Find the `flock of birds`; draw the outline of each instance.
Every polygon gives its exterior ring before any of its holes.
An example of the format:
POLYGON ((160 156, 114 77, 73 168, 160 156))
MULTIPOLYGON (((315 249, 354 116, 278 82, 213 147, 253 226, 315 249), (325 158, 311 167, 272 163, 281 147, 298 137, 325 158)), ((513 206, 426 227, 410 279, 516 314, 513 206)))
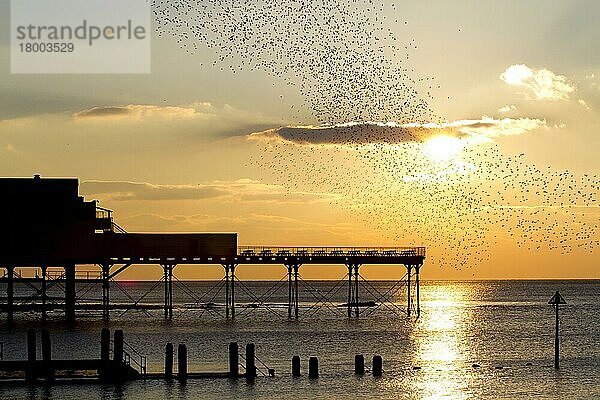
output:
POLYGON ((288 140, 255 142, 261 149, 249 162, 262 167, 267 179, 288 187, 290 192, 305 191, 338 194, 333 201, 345 207, 355 222, 369 225, 391 242, 427 244, 432 263, 442 268, 471 268, 488 260, 493 247, 508 240, 530 251, 547 251, 563 254, 594 251, 599 245, 600 179, 597 175, 577 176, 571 172, 538 167, 526 161, 525 154, 506 156, 492 142, 465 147, 458 156, 446 161, 432 160, 423 152, 423 139, 418 137, 390 137, 384 128, 370 130, 368 121, 422 124, 441 121, 427 104, 437 87, 432 77, 418 78, 408 65, 409 54, 417 48, 415 38, 403 43, 394 36, 389 24, 406 25, 405 21, 385 17, 397 14, 396 5, 374 0, 304 0, 281 2, 275 0, 239 1, 218 0, 209 2, 186 0, 179 2, 153 0, 157 33, 173 35, 183 49, 193 54, 201 48, 213 50, 212 65, 235 72, 259 70, 298 89, 306 106, 316 123, 329 126, 355 122, 366 129, 351 129, 352 137, 343 129, 311 132, 311 139, 303 143, 288 140))
POLYGON ((368 121, 430 122, 434 115, 426 100, 435 88, 432 77, 415 78, 409 66, 403 66, 417 46, 414 37, 403 43, 394 36, 390 24, 407 24, 407 21, 389 21, 386 15, 395 11, 395 4, 378 0, 295 0, 287 1, 269 0, 237 1, 227 0, 205 1, 186 0, 175 2, 164 0, 153 0, 152 4, 157 32, 161 34, 171 34, 185 51, 193 53, 207 47, 213 51, 212 65, 229 70, 234 74, 243 71, 261 71, 296 88, 318 123, 333 124, 345 121, 368 121), (427 96, 421 96, 415 87, 422 86, 427 96))

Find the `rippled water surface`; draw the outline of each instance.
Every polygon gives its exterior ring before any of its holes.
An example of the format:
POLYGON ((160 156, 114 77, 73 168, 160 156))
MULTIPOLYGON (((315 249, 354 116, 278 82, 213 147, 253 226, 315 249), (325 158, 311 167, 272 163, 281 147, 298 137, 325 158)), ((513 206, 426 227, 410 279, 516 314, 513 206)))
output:
MULTIPOLYGON (((258 357, 277 372, 274 378, 260 376, 253 384, 225 379, 190 380, 184 385, 159 381, 132 382, 121 385, 82 384, 58 384, 52 387, 31 387, 0 384, 0 399, 42 398, 63 399, 156 399, 171 398, 194 399, 254 398, 259 399, 290 398, 304 399, 367 398, 560 398, 600 398, 600 327, 600 281, 494 281, 490 282, 423 282, 421 289, 421 317, 408 319, 401 311, 407 306, 399 291, 396 304, 376 309, 363 309, 360 319, 347 319, 344 308, 331 306, 345 301, 346 287, 332 282, 312 282, 301 285, 299 321, 287 321, 287 285, 283 283, 273 288, 274 282, 246 282, 236 290, 240 305, 255 303, 273 290, 270 301, 281 305, 274 308, 238 308, 235 322, 225 321, 219 304, 223 301, 210 282, 176 284, 176 308, 173 322, 162 321, 162 311, 112 311, 110 328, 124 328, 126 341, 147 356, 149 371, 162 372, 165 342, 184 343, 188 346, 189 371, 225 371, 227 367, 227 345, 236 340, 242 348, 248 342, 255 343, 258 357), (546 303, 557 289, 570 303, 561 309, 561 370, 553 369, 554 310, 546 303), (385 373, 380 379, 370 376, 356 377, 353 373, 354 354, 363 353, 369 366, 374 354, 383 356, 385 373), (319 356, 321 378, 311 381, 306 376, 291 378, 290 359, 296 354, 301 356, 304 374, 310 356, 319 356), (215 302, 215 309, 188 308, 206 293, 201 302, 215 302), (332 296, 328 307, 317 307, 327 292, 332 296)), ((53 358, 99 358, 99 334, 103 324, 97 315, 82 315, 76 326, 70 330, 60 323, 61 314, 50 314, 47 326, 52 331, 53 358)), ((25 359, 25 329, 40 326, 38 315, 20 316, 15 327, 9 330, 3 322, 0 332, 5 359, 25 359)), ((112 287, 113 302, 125 301, 128 295, 135 299, 147 294, 143 301, 161 303, 163 288, 144 281, 112 287)), ((377 300, 378 294, 387 292, 394 284, 387 282, 374 282, 361 288, 361 300, 377 300)), ((92 287, 86 296, 93 297, 98 289, 92 287)), ((27 289, 16 287, 18 293, 27 289)))

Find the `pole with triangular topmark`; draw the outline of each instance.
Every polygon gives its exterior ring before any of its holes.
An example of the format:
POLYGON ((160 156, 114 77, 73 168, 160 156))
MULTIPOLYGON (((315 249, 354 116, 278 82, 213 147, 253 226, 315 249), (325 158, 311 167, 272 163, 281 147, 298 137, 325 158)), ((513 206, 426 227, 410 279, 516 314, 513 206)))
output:
POLYGON ((559 369, 559 305, 563 304, 567 304, 564 298, 560 295, 559 291, 557 291, 552 297, 548 303, 548 304, 552 305, 555 309, 555 340, 554 365, 555 369, 559 369))

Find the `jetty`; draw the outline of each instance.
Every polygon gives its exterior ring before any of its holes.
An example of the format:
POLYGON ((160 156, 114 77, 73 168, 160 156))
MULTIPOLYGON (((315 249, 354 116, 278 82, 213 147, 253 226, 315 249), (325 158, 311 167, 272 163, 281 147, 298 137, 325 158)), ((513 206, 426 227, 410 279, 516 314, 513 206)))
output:
MULTIPOLYGON (((300 319, 300 270, 303 265, 319 265, 322 269, 334 265, 345 265, 347 273, 339 280, 347 286, 346 303, 332 305, 345 307, 347 318, 358 318, 365 307, 378 307, 386 303, 393 312, 400 312, 398 305, 390 303, 388 298, 396 293, 378 293, 371 288, 367 293, 371 298, 362 298, 361 284, 368 283, 359 270, 367 265, 385 265, 397 273, 397 285, 393 289, 405 291, 406 304, 402 312, 409 317, 420 314, 420 271, 425 259, 425 247, 406 246, 386 247, 335 246, 329 247, 293 246, 238 246, 238 233, 129 233, 114 221, 112 210, 100 207, 95 200, 87 201, 78 193, 79 181, 75 178, 41 178, 38 174, 32 178, 0 178, 0 190, 7 195, 0 197, 0 211, 3 217, 0 240, 0 267, 4 272, 0 277, 0 283, 5 289, 5 296, 0 297, 0 310, 12 324, 16 313, 37 311, 45 321, 49 311, 61 310, 67 322, 75 322, 77 311, 98 311, 106 321, 113 309, 162 309, 165 320, 173 319, 174 300, 173 295, 174 271, 178 265, 189 265, 199 269, 212 265, 223 266, 225 294, 223 303, 212 302, 200 306, 222 309, 224 317, 234 319, 238 307, 235 295, 237 285, 242 283, 235 274, 238 269, 252 264, 284 268, 287 285, 287 316, 291 319, 300 319), (165 298, 160 305, 145 303, 140 299, 127 304, 111 302, 111 288, 118 280, 119 275, 130 268, 145 268, 158 266, 163 270, 161 281, 165 298), (101 302, 91 302, 77 294, 76 286, 83 284, 99 284, 102 288, 101 302), (15 284, 28 287, 32 293, 20 297, 15 295, 15 284), (47 289, 57 286, 61 288, 62 297, 50 296, 47 289)), ((317 299, 323 304, 333 304, 325 294, 317 299)), ((268 306, 268 299, 260 299, 255 306, 268 306)))

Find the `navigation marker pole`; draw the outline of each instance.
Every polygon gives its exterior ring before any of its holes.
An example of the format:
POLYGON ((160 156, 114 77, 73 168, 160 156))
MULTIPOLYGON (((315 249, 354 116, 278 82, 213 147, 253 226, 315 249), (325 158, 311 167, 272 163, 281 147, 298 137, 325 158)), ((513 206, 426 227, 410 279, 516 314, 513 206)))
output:
POLYGON ((567 304, 564 298, 560 295, 559 291, 556 292, 549 301, 548 304, 553 305, 555 312, 555 339, 554 346, 555 344, 554 355, 554 368, 559 370, 559 305, 563 304, 567 304))

